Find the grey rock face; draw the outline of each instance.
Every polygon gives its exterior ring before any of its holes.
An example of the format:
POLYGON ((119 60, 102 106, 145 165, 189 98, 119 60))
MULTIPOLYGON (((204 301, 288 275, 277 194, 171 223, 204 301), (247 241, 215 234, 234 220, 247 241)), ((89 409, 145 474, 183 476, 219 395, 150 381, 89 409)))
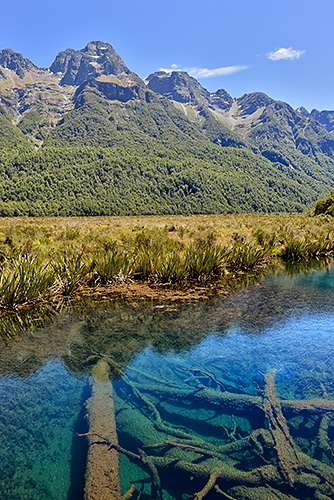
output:
MULTIPOLYGON (((0 66, 14 71, 20 78, 24 77, 26 71, 34 71, 39 70, 30 60, 26 59, 20 54, 11 49, 0 50, 0 66)), ((1 71, 2 75, 4 73, 1 71)))
POLYGON ((334 131, 334 111, 322 110, 324 111, 318 111, 317 109, 313 109, 310 114, 309 116, 320 123, 325 126, 326 130, 331 133, 333 133, 334 131))
POLYGON ((236 100, 240 110, 242 110, 240 114, 248 115, 254 113, 259 108, 268 106, 276 102, 265 94, 260 92, 246 94, 236 100))
POLYGON ((224 89, 220 89, 215 92, 211 94, 210 99, 211 97, 211 102, 214 107, 218 107, 221 110, 225 110, 223 111, 230 109, 234 101, 234 100, 224 89))
POLYGON ((191 104, 200 108, 218 108, 221 110, 228 110, 232 105, 234 100, 224 89, 220 89, 213 93, 208 92, 197 80, 185 72, 179 71, 174 71, 170 73, 162 72, 157 72, 153 73, 146 79, 148 87, 155 92, 163 95, 169 99, 186 104, 191 104))
POLYGON ((104 75, 124 76, 130 74, 130 71, 111 45, 98 41, 88 43, 84 49, 76 51, 72 49, 67 49, 63 52, 59 53, 50 68, 53 73, 62 73, 63 75, 61 82, 62 85, 79 85, 89 78, 104 75))
POLYGON ((147 86, 155 92, 161 94, 170 99, 183 103, 191 103, 197 105, 210 101, 210 93, 205 89, 201 85, 197 80, 186 73, 181 71, 174 71, 170 73, 160 72, 152 73, 147 79, 147 86))

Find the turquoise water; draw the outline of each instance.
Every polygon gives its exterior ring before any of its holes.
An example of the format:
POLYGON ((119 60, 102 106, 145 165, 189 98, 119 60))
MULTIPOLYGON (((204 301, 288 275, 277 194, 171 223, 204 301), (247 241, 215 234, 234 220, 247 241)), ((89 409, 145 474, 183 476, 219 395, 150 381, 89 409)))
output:
MULTIPOLYGON (((71 376, 60 361, 49 361, 33 375, 23 379, 13 376, 0 379, 0 432, 1 436, 0 459, 0 499, 29 500, 66 499, 70 488, 71 469, 74 477, 72 458, 74 433, 83 403, 87 382, 84 378, 71 376)), ((79 492, 80 480, 73 477, 79 492)))
POLYGON ((16 339, 3 345, 0 351, 0 499, 41 499, 78 500, 83 498, 84 474, 87 446, 85 439, 75 437, 75 433, 87 431, 85 402, 90 395, 89 380, 91 369, 99 358, 107 359, 111 367, 115 398, 117 431, 120 445, 135 456, 120 455, 121 490, 124 494, 134 483, 136 499, 191 499, 203 489, 213 471, 220 471, 204 498, 305 500, 334 498, 334 407, 330 405, 334 397, 334 268, 327 270, 289 276, 281 273, 225 297, 220 296, 198 303, 128 303, 123 300, 83 306, 79 309, 70 309, 53 318, 50 325, 35 330, 30 327, 16 339), (316 407, 297 407, 295 403, 314 400, 316 407))
MULTIPOLYGON (((224 315, 218 321, 223 327, 208 331, 201 341, 192 348, 180 353, 170 352, 161 354, 149 348, 133 359, 125 373, 126 377, 115 384, 119 412, 117 424, 121 444, 135 453, 142 448, 158 466, 163 458, 168 465, 157 469, 161 475, 161 493, 152 490, 150 474, 133 461, 122 457, 123 492, 134 483, 145 498, 190 498, 204 487, 209 477, 205 469, 213 470, 225 464, 229 469, 224 479, 216 481, 219 487, 226 494, 224 498, 247 499, 295 499, 332 498, 334 477, 333 460, 334 419, 331 412, 282 410, 291 438, 297 450, 315 460, 311 468, 300 465, 299 474, 293 485, 272 479, 260 481, 254 488, 250 476, 244 483, 226 479, 234 470, 250 473, 273 464, 277 469, 281 469, 274 447, 263 447, 261 439, 221 457, 218 453, 222 446, 240 442, 259 429, 268 429, 268 422, 263 411, 248 404, 235 406, 221 404, 219 394, 244 395, 262 398, 265 390, 265 374, 273 374, 280 400, 334 399, 334 273, 332 272, 289 278, 283 275, 267 279, 260 285, 226 300, 231 308, 228 326, 224 315), (330 415, 325 442, 321 444, 319 431, 324 414, 330 415), (146 401, 152 402, 166 426, 162 431, 155 426, 156 416, 146 401), (188 444, 203 449, 202 454, 179 446, 188 444), (212 457, 206 456, 204 452, 209 449, 216 454, 212 457), (180 430, 189 436, 175 435, 174 430, 180 430), (324 470, 317 475, 319 464, 325 464, 324 470), (178 461, 182 462, 181 470, 173 465, 178 461), (137 387, 144 400, 132 387, 137 387)), ((218 494, 212 487, 206 498, 222 498, 222 493, 218 494)))

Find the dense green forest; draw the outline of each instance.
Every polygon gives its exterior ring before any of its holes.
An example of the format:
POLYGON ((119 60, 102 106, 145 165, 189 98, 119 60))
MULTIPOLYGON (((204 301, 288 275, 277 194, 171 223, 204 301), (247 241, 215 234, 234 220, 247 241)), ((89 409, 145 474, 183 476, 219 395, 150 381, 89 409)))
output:
POLYGON ((244 149, 206 147, 187 149, 179 147, 168 148, 161 145, 153 147, 135 146, 125 148, 116 147, 110 148, 70 147, 64 148, 46 147, 36 151, 13 152, 4 150, 0 152, 0 216, 39 215, 107 215, 224 213, 246 211, 260 211, 264 212, 281 211, 301 211, 305 209, 307 200, 312 196, 319 197, 319 192, 313 193, 314 186, 307 184, 300 174, 280 165, 281 170, 275 170, 272 164, 244 149))
MULTIPOLYGON (((316 179, 279 162, 274 163, 241 144, 236 144, 233 135, 222 126, 218 129, 223 146, 214 144, 178 110, 166 99, 160 99, 148 92, 152 102, 132 101, 125 107, 119 103, 111 105, 106 99, 81 88, 79 107, 70 112, 54 127, 48 129, 38 113, 32 112, 24 116, 19 128, 12 125, 5 113, 1 113, 0 154, 0 216, 89 215, 183 214, 208 213, 302 211, 323 194, 323 178, 316 179), (46 129, 47 133, 41 147, 35 148, 32 139, 41 140, 46 129)), ((209 128, 210 121, 205 121, 205 127, 209 128)))

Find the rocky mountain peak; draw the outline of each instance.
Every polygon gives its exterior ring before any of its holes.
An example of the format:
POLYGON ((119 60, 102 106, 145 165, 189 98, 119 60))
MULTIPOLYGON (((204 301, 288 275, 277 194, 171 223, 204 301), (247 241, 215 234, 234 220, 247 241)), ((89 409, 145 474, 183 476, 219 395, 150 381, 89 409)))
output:
POLYGON ((107 54, 116 54, 115 50, 113 48, 110 44, 104 42, 98 41, 91 41, 93 42, 89 42, 86 46, 81 52, 88 55, 93 56, 97 56, 99 57, 104 56, 107 54))
POLYGON ((268 106, 276 101, 271 98, 265 94, 261 92, 254 92, 256 93, 245 94, 241 97, 237 99, 237 101, 241 116, 242 115, 250 115, 256 111, 260 108, 268 106))
POLYGON ((320 123, 325 127, 328 132, 333 133, 334 131, 334 111, 328 110, 324 110, 320 111, 316 109, 313 109, 309 115, 312 118, 320 123))
POLYGON ((300 107, 296 110, 305 117, 310 118, 315 120, 324 126, 328 132, 333 133, 334 131, 334 111, 326 110, 324 110, 320 111, 316 109, 312 109, 311 113, 304 107, 300 107))
POLYGON ((185 72, 181 71, 173 71, 169 73, 161 71, 150 74, 146 81, 148 87, 155 92, 163 95, 169 99, 185 104, 190 104, 195 107, 201 112, 208 108, 215 109, 219 111, 224 111, 230 108, 235 100, 223 89, 220 89, 215 92, 211 93, 202 86, 196 79, 185 72))
POLYGON ((187 73, 182 71, 173 71, 169 73, 160 71, 153 73, 147 77, 146 81, 149 88, 155 92, 163 95, 168 98, 178 102, 185 103, 200 104, 210 99, 210 94, 198 81, 187 73))
POLYGON ((219 108, 219 109, 224 111, 230 109, 234 101, 234 100, 231 96, 227 91, 223 89, 220 89, 215 92, 211 94, 211 102, 213 106, 214 107, 219 108))
POLYGON ((123 61, 110 44, 99 41, 92 41, 83 49, 76 51, 70 48, 58 54, 55 60, 50 67, 50 71, 54 73, 60 73, 63 75, 61 81, 61 85, 79 85, 85 81, 90 77, 96 77, 102 75, 112 75, 117 77, 127 75, 131 73, 123 61))
POLYGON ((306 108, 302 106, 302 107, 297 108, 297 110, 295 111, 297 111, 305 117, 309 117, 310 114, 306 108))
MULTIPOLYGON (((19 53, 7 48, 7 49, 0 50, 0 67, 8 69, 14 71, 22 79, 25 75, 25 71, 34 71, 39 70, 30 60, 26 59, 19 53)), ((4 73, 1 71, 2 75, 4 73)))

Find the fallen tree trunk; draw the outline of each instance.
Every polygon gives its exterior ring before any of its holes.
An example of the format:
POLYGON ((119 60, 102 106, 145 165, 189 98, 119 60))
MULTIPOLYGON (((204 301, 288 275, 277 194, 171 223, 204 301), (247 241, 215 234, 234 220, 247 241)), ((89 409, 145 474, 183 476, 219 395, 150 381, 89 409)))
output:
POLYGON ((277 467, 284 480, 288 482, 291 486, 295 483, 300 466, 300 461, 295 444, 290 434, 286 420, 282 413, 281 402, 276 388, 274 376, 276 372, 269 372, 264 376, 266 384, 264 394, 264 409, 269 425, 269 430, 272 436, 277 457, 277 467))
POLYGON ((99 360, 92 371, 93 378, 92 395, 87 402, 87 413, 89 424, 89 434, 88 432, 89 447, 87 461, 85 481, 85 500, 117 500, 121 499, 119 473, 119 454, 110 444, 117 446, 118 442, 116 430, 114 401, 112 384, 109 379, 110 369, 108 363, 103 360, 99 360), (99 434, 105 438, 102 440, 99 434))
MULTIPOLYGON (((162 433, 162 442, 138 445, 138 454, 123 448, 108 438, 103 430, 93 433, 99 446, 107 446, 110 451, 122 453, 148 471, 152 479, 152 495, 156 498, 162 498, 162 483, 165 474, 183 473, 190 478, 198 480, 200 487, 193 499, 201 500, 210 492, 215 492, 225 498, 233 500, 234 490, 241 487, 252 490, 252 498, 256 498, 257 488, 268 489, 278 498, 312 498, 320 500, 329 500, 334 491, 334 472, 333 468, 298 451, 289 430, 285 414, 285 410, 289 415, 301 412, 320 414, 319 444, 323 450, 328 451, 328 428, 333 415, 334 402, 326 398, 301 401, 289 401, 280 399, 275 382, 275 371, 270 371, 264 376, 265 382, 263 396, 256 396, 217 391, 200 386, 189 390, 176 387, 156 386, 132 383, 125 375, 120 388, 124 398, 137 406, 155 428, 162 433), (249 411, 256 412, 263 417, 257 422, 261 425, 248 435, 217 447, 200 437, 171 426, 163 420, 156 405, 147 395, 152 393, 157 400, 162 396, 167 399, 193 398, 206 406, 219 407, 229 414, 244 414, 249 411), (244 458, 239 461, 239 457, 246 448, 250 461, 250 470, 243 470, 244 458), (253 450, 254 460, 248 453, 253 450), (173 441, 165 438, 173 435, 173 441), (158 457, 155 449, 160 449, 158 457), (151 449, 153 454, 146 453, 151 449), (146 447, 145 453, 141 448, 146 447)), ((99 494, 101 499, 119 498, 99 494)), ((108 364, 106 360, 102 360, 98 363, 108 364)), ((85 496, 87 500, 98 498, 85 496)))

